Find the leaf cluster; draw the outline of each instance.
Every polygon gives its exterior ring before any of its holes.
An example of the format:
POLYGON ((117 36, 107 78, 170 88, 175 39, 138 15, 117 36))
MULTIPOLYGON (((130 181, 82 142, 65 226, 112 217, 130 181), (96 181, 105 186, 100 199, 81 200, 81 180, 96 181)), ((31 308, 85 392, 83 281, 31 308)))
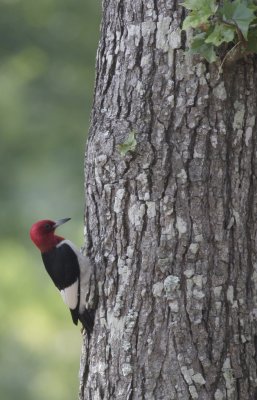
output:
POLYGON ((257 53, 257 5, 256 0, 224 0, 222 3, 215 0, 185 0, 182 4, 186 9, 190 11, 183 24, 183 31, 193 27, 193 36, 190 49, 191 53, 197 53, 204 57, 210 63, 217 61, 219 51, 221 45, 228 44, 227 48, 231 50, 236 48, 242 56, 253 53, 257 53))

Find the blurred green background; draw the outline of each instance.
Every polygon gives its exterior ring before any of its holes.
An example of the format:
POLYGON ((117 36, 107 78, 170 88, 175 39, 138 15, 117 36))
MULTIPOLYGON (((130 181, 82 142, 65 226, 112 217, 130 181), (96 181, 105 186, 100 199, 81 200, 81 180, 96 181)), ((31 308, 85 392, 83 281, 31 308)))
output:
POLYGON ((0 400, 72 400, 77 398, 79 361, 81 342, 80 328, 74 326, 59 294, 49 279, 44 269, 39 252, 30 241, 28 232, 32 223, 43 218, 72 217, 71 221, 60 229, 59 233, 74 241, 79 246, 83 245, 83 210, 84 206, 83 177, 84 151, 92 101, 96 49, 99 36, 100 14, 100 1, 94 0, 0 0, 0 164, 1 203, 0 208, 0 252, 1 256, 0 295, 0 400))

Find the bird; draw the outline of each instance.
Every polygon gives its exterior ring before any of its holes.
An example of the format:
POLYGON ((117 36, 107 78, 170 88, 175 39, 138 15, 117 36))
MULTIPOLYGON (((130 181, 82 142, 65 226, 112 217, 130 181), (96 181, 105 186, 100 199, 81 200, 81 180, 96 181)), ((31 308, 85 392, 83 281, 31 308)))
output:
POLYGON ((69 307, 72 318, 74 324, 77 325, 79 319, 90 338, 94 324, 94 310, 87 307, 87 303, 92 282, 92 264, 88 258, 81 253, 71 241, 55 234, 56 229, 72 218, 63 218, 55 221, 48 219, 40 220, 32 225, 30 231, 30 237, 33 243, 37 246, 40 251, 45 268, 55 285, 59 290, 65 304, 69 307))

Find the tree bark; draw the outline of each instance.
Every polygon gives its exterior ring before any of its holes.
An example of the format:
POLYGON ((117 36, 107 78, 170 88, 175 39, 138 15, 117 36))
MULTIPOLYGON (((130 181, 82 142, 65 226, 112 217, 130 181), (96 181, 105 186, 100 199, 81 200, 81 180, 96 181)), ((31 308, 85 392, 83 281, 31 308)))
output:
POLYGON ((89 342, 85 337, 81 363, 80 400, 113 399, 118 400, 257 399, 256 353, 257 349, 256 321, 257 317, 257 294, 256 221, 257 207, 256 184, 256 116, 257 74, 255 60, 240 61, 220 76, 217 65, 209 65, 198 58, 191 58, 185 51, 187 37, 180 29, 185 13, 177 1, 163 0, 104 0, 101 36, 97 58, 97 74, 90 135, 88 140, 86 168, 86 230, 88 254, 94 259, 99 298, 93 334, 89 342), (122 156, 116 147, 125 141, 131 131, 136 132, 137 148, 122 156))

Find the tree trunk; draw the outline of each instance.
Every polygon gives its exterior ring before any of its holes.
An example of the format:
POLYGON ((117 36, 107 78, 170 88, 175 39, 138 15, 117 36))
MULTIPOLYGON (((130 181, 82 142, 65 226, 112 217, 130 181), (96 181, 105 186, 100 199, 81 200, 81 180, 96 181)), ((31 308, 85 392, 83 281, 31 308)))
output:
POLYGON ((86 226, 88 253, 95 261, 99 298, 93 334, 89 342, 85 339, 81 363, 81 400, 112 399, 118 400, 257 399, 256 355, 257 347, 256 321, 257 317, 257 294, 256 221, 257 207, 256 184, 256 136, 257 74, 255 60, 241 61, 219 76, 217 65, 209 65, 198 58, 192 58, 185 52, 186 38, 180 27, 184 16, 182 7, 169 0, 151 0, 143 2, 139 0, 104 0, 101 36, 97 59, 97 75, 91 128, 87 150, 86 175, 86 226), (122 156, 116 146, 123 143, 133 130, 138 144, 135 149, 122 156))

